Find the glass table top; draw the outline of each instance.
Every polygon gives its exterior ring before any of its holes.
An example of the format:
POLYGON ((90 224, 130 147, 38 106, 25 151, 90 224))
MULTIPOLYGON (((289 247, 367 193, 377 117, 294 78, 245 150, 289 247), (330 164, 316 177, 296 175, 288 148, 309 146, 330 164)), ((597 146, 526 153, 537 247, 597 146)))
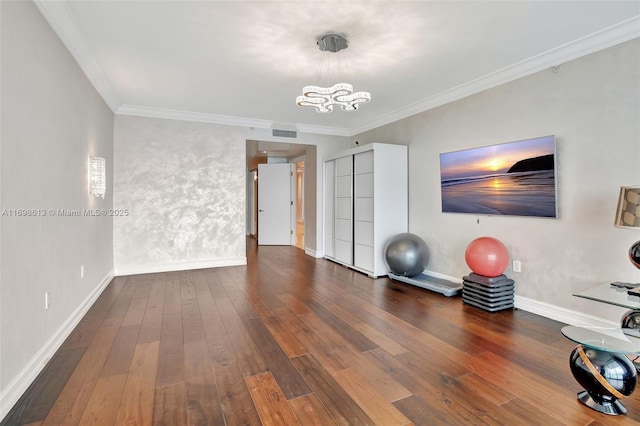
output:
POLYGON ((629 354, 640 355, 640 338, 626 334, 621 328, 605 328, 599 329, 574 326, 566 326, 561 329, 562 334, 569 339, 575 342, 594 349, 610 352, 619 352, 629 354))
POLYGON ((631 309, 640 309, 640 296, 632 295, 628 294, 629 289, 615 287, 608 283, 605 283, 573 294, 574 296, 609 304, 631 309))

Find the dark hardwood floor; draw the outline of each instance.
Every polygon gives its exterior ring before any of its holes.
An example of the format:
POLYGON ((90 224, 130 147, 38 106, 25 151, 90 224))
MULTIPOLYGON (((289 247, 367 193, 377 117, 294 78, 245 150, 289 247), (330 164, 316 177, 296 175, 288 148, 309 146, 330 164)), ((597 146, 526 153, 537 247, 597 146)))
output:
POLYGON ((336 424, 421 425, 438 424, 567 425, 640 424, 640 402, 635 394, 625 401, 629 414, 617 417, 604 416, 581 405, 575 397, 580 388, 569 371, 568 360, 573 344, 562 337, 559 323, 519 310, 488 313, 463 303, 459 297, 447 297, 383 278, 375 280, 325 260, 315 260, 294 247, 257 247, 254 239, 247 239, 248 266, 141 275, 115 278, 2 424, 73 425, 77 424, 252 425, 325 425, 336 424))

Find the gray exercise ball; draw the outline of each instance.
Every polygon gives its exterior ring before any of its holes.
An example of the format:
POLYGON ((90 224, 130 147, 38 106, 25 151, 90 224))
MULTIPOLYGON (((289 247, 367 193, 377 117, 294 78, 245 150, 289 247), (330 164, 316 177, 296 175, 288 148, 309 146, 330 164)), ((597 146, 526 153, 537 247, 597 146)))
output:
POLYGON ((384 250, 386 262, 389 268, 394 274, 408 277, 412 277, 421 274, 428 264, 430 256, 428 247, 423 239, 416 235, 411 233, 401 233, 389 239, 386 244, 384 250))

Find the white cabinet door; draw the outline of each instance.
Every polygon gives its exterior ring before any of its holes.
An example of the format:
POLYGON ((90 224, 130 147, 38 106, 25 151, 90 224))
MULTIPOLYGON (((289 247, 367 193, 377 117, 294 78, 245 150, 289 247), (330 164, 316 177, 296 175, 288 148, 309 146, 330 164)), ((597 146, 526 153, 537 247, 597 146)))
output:
POLYGON ((367 151, 354 155, 354 190, 355 200, 354 204, 355 208, 354 215, 355 219, 354 224, 354 266, 369 272, 373 272, 374 261, 373 257, 374 247, 374 151, 367 151))
POLYGON ((335 219, 335 246, 336 244, 335 259, 348 265, 353 263, 353 216, 352 212, 353 206, 353 156, 346 156, 336 159, 335 219))

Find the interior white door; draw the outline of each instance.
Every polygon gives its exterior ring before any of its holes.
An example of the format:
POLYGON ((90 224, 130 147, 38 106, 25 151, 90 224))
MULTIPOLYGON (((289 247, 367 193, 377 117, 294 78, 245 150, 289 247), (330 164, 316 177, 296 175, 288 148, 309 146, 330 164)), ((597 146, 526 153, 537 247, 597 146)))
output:
POLYGON ((290 191, 292 167, 288 162, 279 164, 258 164, 258 245, 290 245, 291 241, 291 189, 290 191))

